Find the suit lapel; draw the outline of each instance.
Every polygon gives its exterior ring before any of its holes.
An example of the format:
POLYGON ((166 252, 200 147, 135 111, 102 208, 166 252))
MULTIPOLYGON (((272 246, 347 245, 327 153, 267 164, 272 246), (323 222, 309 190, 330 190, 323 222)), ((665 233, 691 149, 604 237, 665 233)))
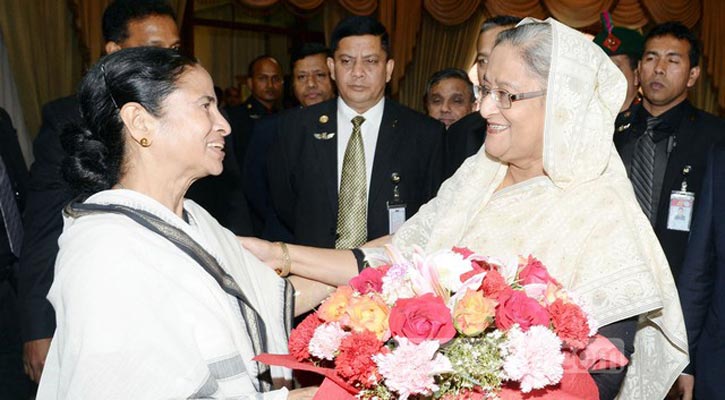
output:
POLYGON ((317 163, 320 171, 320 177, 326 190, 326 195, 333 215, 337 215, 338 200, 337 179, 337 143, 338 139, 337 128, 337 100, 334 99, 327 102, 325 107, 321 107, 319 115, 313 115, 312 128, 310 134, 317 159, 310 161, 317 163))
POLYGON ((696 148, 697 142, 693 136, 693 129, 696 124, 696 114, 694 108, 688 105, 684 112, 678 128, 675 134, 676 147, 672 152, 668 161, 663 182, 660 202, 660 210, 657 215, 661 215, 660 211, 663 212, 668 212, 668 207, 662 206, 669 204, 670 193, 673 188, 679 190, 683 175, 682 171, 683 165, 693 158, 693 152, 696 148))
POLYGON ((386 99, 385 102, 383 115, 378 135, 375 152, 370 186, 370 190, 368 204, 368 212, 370 215, 370 209, 380 195, 392 197, 392 191, 385 195, 384 188, 389 187, 393 187, 389 184, 391 179, 388 173, 391 169, 391 165, 396 155, 396 150, 402 137, 397 126, 398 124, 398 116, 394 104, 390 99, 386 99))

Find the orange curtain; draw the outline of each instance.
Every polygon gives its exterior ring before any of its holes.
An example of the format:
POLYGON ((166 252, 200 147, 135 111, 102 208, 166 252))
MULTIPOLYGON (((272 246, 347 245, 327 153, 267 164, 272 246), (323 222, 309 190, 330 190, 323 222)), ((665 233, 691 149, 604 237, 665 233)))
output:
POLYGON ((485 0, 484 4, 490 15, 510 15, 522 17, 526 17, 527 16, 542 19, 546 18, 547 14, 543 8, 540 0, 485 0))
POLYGON ((445 25, 457 25, 463 23, 469 19, 480 6, 482 0, 424 0, 424 6, 427 12, 437 21, 445 25))
POLYGON ((585 27, 597 23, 600 19, 600 13, 604 10, 610 10, 614 0, 543 0, 543 2, 554 18, 572 27, 576 28, 585 27))
POLYGON ((641 4, 640 0, 619 0, 615 6, 614 10, 610 10, 613 21, 616 25, 626 27, 632 29, 640 29, 648 23, 648 18, 641 4))
POLYGON ((718 103, 721 109, 725 109, 725 66, 725 52, 723 49, 723 37, 725 37, 725 5, 722 0, 703 0, 703 13, 701 33, 703 48, 703 53, 706 59, 707 69, 707 73, 711 78, 713 86, 719 90, 717 96, 718 103))
POLYGON ((701 0, 640 0, 656 23, 660 23, 670 21, 678 21, 691 28, 695 26, 699 20, 701 15, 701 0))

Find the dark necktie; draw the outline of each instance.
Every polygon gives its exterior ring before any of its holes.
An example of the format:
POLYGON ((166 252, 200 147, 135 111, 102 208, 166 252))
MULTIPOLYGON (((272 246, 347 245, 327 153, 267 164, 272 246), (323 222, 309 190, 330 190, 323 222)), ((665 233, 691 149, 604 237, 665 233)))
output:
POLYGON ((654 216, 655 205, 653 201, 654 195, 653 191, 654 181, 656 144, 653 139, 654 129, 661 121, 658 117, 648 117, 645 131, 641 137, 636 142, 632 160, 631 173, 631 179, 636 197, 643 211, 651 222, 654 223, 655 215, 654 216))
POLYGON ((353 128, 352 134, 348 142, 344 156, 338 202, 338 211, 336 248, 346 249, 354 248, 366 242, 367 235, 367 186, 366 169, 364 148, 361 130, 361 126, 365 119, 362 115, 352 118, 353 128))
POLYGON ((9 177, 6 167, 0 156, 0 213, 2 217, 12 253, 19 258, 23 236, 23 230, 19 210, 15 199, 15 195, 9 177))

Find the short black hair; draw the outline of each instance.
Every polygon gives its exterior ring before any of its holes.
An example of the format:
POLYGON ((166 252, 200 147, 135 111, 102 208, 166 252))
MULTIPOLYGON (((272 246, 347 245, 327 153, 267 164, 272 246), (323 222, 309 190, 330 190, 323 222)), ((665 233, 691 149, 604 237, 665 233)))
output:
POLYGON ((686 40, 690 45, 689 56, 690 64, 690 68, 698 66, 700 55, 700 47, 698 39, 693 32, 680 22, 671 21, 657 25, 651 29, 645 37, 645 49, 648 41, 652 39, 665 36, 672 36, 680 40, 686 40))
POLYGON ((382 48, 385 52, 388 59, 392 58, 391 46, 388 33, 383 24, 375 18, 367 16, 350 16, 339 22, 332 32, 330 40, 330 51, 333 56, 341 40, 347 37, 354 36, 373 35, 380 38, 382 48))
POLYGON ((105 9, 102 20, 102 32, 105 41, 120 43, 129 37, 128 26, 131 21, 145 18, 151 16, 167 16, 176 21, 176 16, 172 7, 166 1, 160 0, 115 0, 105 9))
POLYGON ((514 26, 518 24, 523 18, 507 15, 499 15, 501 16, 496 16, 486 19, 481 26, 479 34, 483 33, 491 29, 496 27, 509 26, 514 26))
POLYGON ((254 70, 255 64, 265 59, 270 59, 277 63, 279 66, 280 64, 280 71, 281 69, 281 65, 278 60, 274 57, 268 54, 264 54, 259 56, 254 59, 248 64, 248 68, 247 75, 249 78, 253 77, 254 70))
POLYGON ((433 86, 439 82, 446 79, 459 79, 465 83, 471 95, 471 101, 475 101, 475 96, 472 82, 464 70, 456 68, 445 68, 447 69, 440 70, 434 73, 427 82, 426 85, 424 95, 424 103, 427 103, 428 97, 433 86))
POLYGON ((330 54, 329 49, 322 44, 317 42, 309 42, 303 44, 292 51, 290 65, 290 71, 293 71, 295 63, 300 60, 309 56, 320 54, 322 54, 327 58, 330 54))

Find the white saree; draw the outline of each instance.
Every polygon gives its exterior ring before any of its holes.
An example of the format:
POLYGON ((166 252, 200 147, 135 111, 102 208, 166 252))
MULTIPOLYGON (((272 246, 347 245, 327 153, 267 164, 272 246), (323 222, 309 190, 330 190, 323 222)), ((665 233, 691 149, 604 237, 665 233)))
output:
POLYGON ((639 315, 639 324, 635 339, 635 351, 618 398, 650 400, 663 398, 688 361, 685 327, 674 282, 664 254, 649 223, 639 207, 622 163, 612 143, 615 117, 624 99, 626 83, 620 71, 599 48, 577 31, 549 19, 553 33, 553 51, 547 90, 543 161, 546 175, 496 191, 505 176, 507 166, 487 156, 484 149, 467 160, 451 179, 443 184, 436 198, 427 204, 396 233, 392 243, 403 249, 418 245, 429 251, 464 245, 480 253, 495 256, 533 255, 541 260, 556 278, 585 302, 600 326, 639 315))
MULTIPOLYGON (((56 311, 57 326, 38 392, 37 399, 180 399, 185 398, 286 399, 288 391, 283 387, 262 394, 255 390, 257 371, 252 345, 235 298, 223 291, 211 275, 167 239, 151 231, 124 215, 104 213, 65 219, 64 231, 59 240, 60 251, 56 262, 55 279, 48 296, 56 311)), ((284 302, 284 281, 239 245, 234 235, 222 227, 204 210, 194 202, 185 200, 184 207, 190 220, 188 224, 158 202, 139 193, 127 190, 109 190, 93 195, 85 203, 124 205, 149 212, 183 231, 204 247, 235 280, 265 323, 267 350, 273 353, 287 353, 284 302)), ((290 371, 272 367, 272 375, 279 384, 290 379, 290 371)))

